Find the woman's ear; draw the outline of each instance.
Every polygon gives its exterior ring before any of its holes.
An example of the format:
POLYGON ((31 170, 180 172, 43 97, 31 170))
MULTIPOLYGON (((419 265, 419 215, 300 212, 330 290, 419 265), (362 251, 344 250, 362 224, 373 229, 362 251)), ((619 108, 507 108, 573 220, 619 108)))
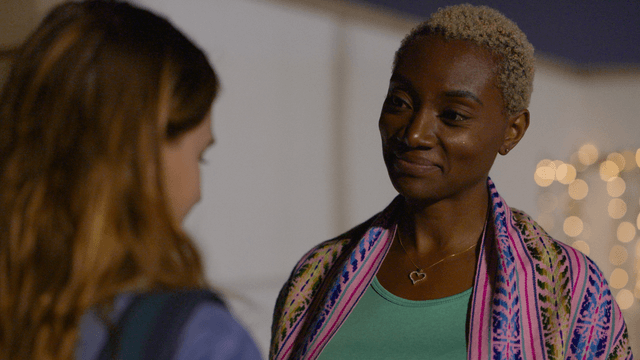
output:
POLYGON ((508 118, 508 124, 507 128, 505 132, 505 136, 503 144, 498 152, 503 156, 508 154, 510 150, 514 148, 523 137, 529 125, 530 119, 530 114, 527 108, 513 115, 508 118))

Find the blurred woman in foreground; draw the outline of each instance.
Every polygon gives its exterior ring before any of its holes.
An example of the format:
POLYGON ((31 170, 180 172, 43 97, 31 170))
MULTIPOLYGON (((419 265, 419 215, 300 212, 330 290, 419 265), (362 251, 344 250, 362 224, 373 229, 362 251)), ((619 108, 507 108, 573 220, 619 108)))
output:
POLYGON ((200 257, 182 228, 182 220, 200 197, 199 160, 213 142, 210 109, 218 90, 218 78, 202 52, 165 19, 121 1, 87 1, 60 5, 52 11, 14 55, 10 74, 0 97, 0 249, 0 359, 98 359, 147 357, 185 359, 259 359, 258 351, 245 330, 233 318, 215 293, 207 292, 200 257))
POLYGON ((529 124, 528 105, 533 85, 533 48, 519 27, 491 8, 462 5, 439 10, 406 37, 396 55, 388 91, 379 121, 383 153, 389 176, 399 195, 383 212, 343 235, 316 246, 299 261, 277 299, 272 330, 271 359, 493 359, 627 359, 632 358, 624 321, 603 275, 589 258, 568 246, 555 241, 525 213, 507 206, 488 175, 497 154, 507 155, 523 137, 529 124))

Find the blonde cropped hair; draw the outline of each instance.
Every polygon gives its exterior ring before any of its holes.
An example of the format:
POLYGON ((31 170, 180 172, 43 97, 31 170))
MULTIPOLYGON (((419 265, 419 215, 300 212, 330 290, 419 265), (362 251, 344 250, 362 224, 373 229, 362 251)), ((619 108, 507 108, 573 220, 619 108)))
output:
POLYGON ((399 61, 404 55, 408 47, 421 37, 432 35, 441 36, 448 40, 461 40, 470 41, 490 51, 497 59, 498 66, 497 75, 497 86, 501 90, 505 107, 506 113, 511 115, 528 108, 533 88, 534 68, 534 48, 525 35, 515 23, 496 10, 485 6, 474 6, 467 4, 444 7, 432 14, 430 18, 413 29, 403 40, 395 56, 394 69, 399 61))

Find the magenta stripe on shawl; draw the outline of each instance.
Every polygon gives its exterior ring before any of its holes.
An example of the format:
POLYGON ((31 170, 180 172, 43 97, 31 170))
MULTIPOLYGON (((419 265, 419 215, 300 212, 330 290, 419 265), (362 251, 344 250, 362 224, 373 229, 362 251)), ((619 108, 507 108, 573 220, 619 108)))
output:
MULTIPOLYGON (((583 274, 580 261, 578 261, 579 257, 583 255, 573 248, 572 247, 567 249, 573 253, 573 256, 571 256, 570 255, 572 268, 577 266, 577 274, 583 274)), ((576 289, 578 284, 582 280, 582 276, 577 276, 576 279, 575 283, 573 284, 572 293, 571 295, 572 299, 576 299, 575 294, 576 289)))
MULTIPOLYGON (((591 344, 594 334, 596 327, 590 327, 590 330, 588 339, 587 344, 591 344)), ((603 295, 600 291, 598 294, 598 302, 596 303, 600 303, 601 300, 603 295)), ((589 353, 588 351, 584 351, 584 354, 583 359, 587 359, 586 358, 589 353)))
MULTIPOLYGON (((476 292, 481 286, 482 290, 482 296, 479 298, 480 302, 480 314, 479 321, 475 318, 478 296, 474 296, 474 300, 471 325, 471 331, 469 335, 470 339, 469 346, 470 346, 469 357, 473 356, 473 345, 477 343, 478 347, 478 359, 486 359, 488 356, 488 352, 484 354, 482 345, 483 343, 483 339, 487 338, 488 327, 486 328, 481 325, 485 322, 484 318, 488 316, 485 310, 489 298, 488 294, 489 286, 487 267, 485 261, 479 262, 479 267, 477 271, 478 275, 476 282, 481 281, 481 284, 476 284, 476 292), (474 334, 478 334, 478 341, 474 341, 474 334), (481 275, 485 273, 485 277, 481 275)), ((480 257, 482 260, 486 259, 485 248, 483 245, 480 257)))
MULTIPOLYGON (((490 326, 483 326, 483 324, 491 324, 490 314, 487 308, 491 308, 491 304, 492 294, 490 280, 488 273, 488 263, 492 254, 487 254, 486 236, 482 238, 478 263, 476 269, 476 280, 475 282, 470 325, 468 358, 471 359, 477 355, 478 360, 488 359, 489 355, 491 338, 489 334, 490 332, 490 326), (486 339, 487 343, 487 349, 482 348, 486 339), (479 310, 479 318, 475 317, 479 310), (482 291, 480 296, 479 290, 482 291)), ((488 178, 489 195, 492 203, 491 208, 492 213, 496 215, 496 208, 501 200, 496 191, 492 181, 488 178)), ((495 235, 496 233, 495 217, 492 223, 495 235)))
MULTIPOLYGON (((615 314, 612 319, 615 319, 615 330, 612 325, 611 335, 616 337, 612 338, 611 344, 620 337, 622 337, 622 334, 626 328, 622 312, 618 305, 614 307, 615 299, 611 293, 612 301, 612 305, 615 309, 615 314)), ((629 359, 633 359, 632 355, 629 359)))
MULTIPOLYGON (((510 269, 504 268, 498 268, 499 271, 515 272, 515 283, 517 287, 514 296, 518 296, 519 300, 518 307, 520 308, 519 321, 521 328, 521 334, 527 332, 531 347, 530 352, 527 352, 527 348, 524 337, 521 337, 520 349, 525 358, 529 357, 536 359, 536 351, 534 339, 536 337, 534 329, 532 328, 531 309, 532 304, 529 300, 529 293, 534 291, 529 285, 534 285, 528 283, 528 279, 534 277, 525 264, 529 264, 533 265, 531 261, 525 262, 520 254, 528 252, 526 251, 523 239, 519 236, 515 238, 512 233, 512 214, 510 208, 502 198, 493 196, 494 212, 498 217, 495 222, 496 230, 496 244, 500 254, 508 254, 510 249, 502 247, 511 247, 511 252, 519 261, 514 263, 510 269), (520 291, 520 285, 524 284, 525 297, 521 296, 520 291), (521 282, 522 275, 526 281, 521 282), (499 239, 505 239, 508 240, 504 242, 499 239)), ((491 181, 489 185, 492 195, 497 192, 491 181)), ((509 278, 506 272, 502 276, 509 278)), ((493 302, 490 306, 494 309, 493 302)), ((496 332, 494 328, 491 333, 496 332)), ((492 299, 496 294, 492 294, 492 299)))
MULTIPOLYGON (((534 341, 534 337, 531 316, 529 296, 529 291, 533 289, 529 289, 529 277, 534 276, 530 274, 525 266, 526 265, 521 256, 524 249, 520 249, 520 245, 524 245, 521 239, 515 240, 509 231, 508 235, 520 263, 520 267, 524 275, 525 282, 524 280, 525 297, 520 297, 521 301, 520 303, 521 309, 524 301, 524 305, 527 315, 527 322, 520 331, 528 330, 531 347, 531 354, 527 353, 523 343, 523 354, 531 355, 533 359, 536 359, 536 351, 534 341)), ((509 221, 511 217, 509 210, 509 221)))
MULTIPOLYGON (((299 317, 284 340, 279 351, 277 352, 276 357, 278 359, 285 359, 289 354, 295 342, 295 339, 300 330, 299 327, 302 323, 306 316, 308 312, 308 307, 299 317)), ((300 267, 315 250, 313 249, 305 254, 296 266, 296 269, 300 267)), ((328 248, 322 258, 320 258, 316 265, 316 269, 321 263, 329 250, 328 248)), ((294 294, 295 297, 302 296, 299 294, 294 294)))
MULTIPOLYGON (((373 257, 372 263, 370 259, 371 266, 365 267, 366 271, 361 271, 357 273, 350 283, 348 288, 343 289, 344 294, 349 294, 347 301, 344 305, 339 301, 337 306, 333 309, 332 314, 327 317, 327 322, 314 341, 312 345, 313 349, 309 350, 310 359, 315 359, 337 330, 337 328, 345 321, 343 321, 355 306, 372 280, 387 253, 393 239, 390 235, 391 233, 395 234, 395 228, 394 231, 384 230, 370 254, 365 257, 368 258, 373 257), (337 317, 332 316, 337 310, 339 311, 337 317), (353 284, 357 281, 357 284, 353 284)), ((364 265, 365 261, 360 264, 364 265)))
MULTIPOLYGON (((513 212, 507 211, 509 220, 508 221, 509 226, 507 227, 512 246, 515 248, 515 252, 520 263, 525 276, 524 286, 525 290, 525 294, 524 298, 527 317, 527 324, 523 327, 529 331, 529 338, 531 347, 530 352, 522 351, 528 356, 532 356, 536 360, 538 352, 542 356, 544 356, 545 350, 543 331, 541 327, 541 323, 537 320, 540 316, 538 309, 538 296, 535 278, 535 264, 526 246, 525 241, 519 232, 515 232, 515 238, 512 230, 516 228, 513 222, 513 212), (531 315, 532 311, 536 316, 533 320, 531 315), (537 335, 539 343, 535 341, 537 335), (533 330, 537 326, 537 332, 533 330), (524 255, 527 259, 522 259, 524 255)), ((536 236, 542 235, 536 229, 536 236)))
MULTIPOLYGON (((293 341, 289 343, 281 357, 280 356, 279 357, 280 353, 276 354, 276 358, 279 358, 286 359, 286 358, 291 350, 294 342, 293 341)), ((292 331, 292 334, 294 334, 297 336, 298 332, 297 331, 294 333, 292 331)), ((296 325, 297 327, 297 324, 296 325)))
MULTIPOLYGON (((583 270, 582 272, 580 259, 581 257, 586 264, 586 256, 572 248, 575 256, 570 257, 571 262, 571 266, 577 266, 578 270, 576 273, 575 281, 573 285, 571 303, 572 308, 579 309, 582 301, 583 293, 587 289, 588 269, 583 270), (576 290, 580 290, 579 296, 576 296, 576 290)), ((571 320, 569 327, 571 329, 575 329, 575 325, 580 315, 580 311, 575 311, 571 320)), ((569 348, 571 339, 573 335, 571 331, 567 340, 566 355, 570 354, 569 348)))

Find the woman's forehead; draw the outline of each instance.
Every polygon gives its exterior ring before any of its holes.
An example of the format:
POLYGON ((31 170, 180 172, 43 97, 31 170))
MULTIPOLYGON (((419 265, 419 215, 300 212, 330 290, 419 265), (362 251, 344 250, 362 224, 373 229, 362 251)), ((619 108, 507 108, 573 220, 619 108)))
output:
POLYGON ((442 36, 436 35, 426 35, 418 38, 409 45, 406 50, 399 59, 396 67, 400 66, 404 62, 409 62, 413 66, 420 62, 427 62, 435 60, 439 57, 444 57, 450 61, 463 62, 461 61, 473 62, 477 65, 496 67, 498 64, 498 58, 489 49, 469 40, 455 39, 447 39, 442 36))
POLYGON ((462 40, 447 40, 438 36, 427 36, 418 39, 411 45, 399 60, 392 76, 392 81, 408 82, 415 87, 419 87, 423 81, 438 81, 451 84, 451 86, 474 87, 485 84, 489 81, 495 82, 497 64, 494 57, 490 51, 470 41, 462 40))

